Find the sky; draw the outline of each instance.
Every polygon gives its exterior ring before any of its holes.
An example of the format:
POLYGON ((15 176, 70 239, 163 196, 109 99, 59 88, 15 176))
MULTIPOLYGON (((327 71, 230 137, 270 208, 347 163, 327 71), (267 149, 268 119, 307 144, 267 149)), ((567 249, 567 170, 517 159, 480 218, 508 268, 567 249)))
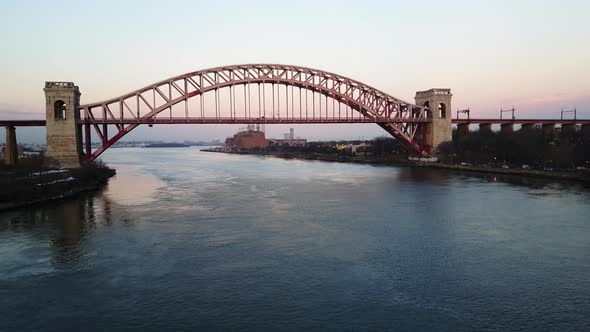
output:
MULTIPOLYGON (((473 117, 497 117, 500 108, 516 107, 516 117, 559 117, 561 109, 578 108, 578 117, 590 118, 590 25, 587 21, 590 5, 589 0, 531 1, 480 0, 348 1, 275 1, 110 1, 63 1, 1 0, 0 8, 0 119, 44 118, 44 81, 74 81, 82 93, 82 104, 112 98, 175 75, 216 66, 249 63, 281 63, 321 69, 353 78, 404 100, 412 101, 415 91, 436 87, 453 89, 452 110, 470 107, 473 117)), ((178 140, 190 139, 197 140, 223 139, 238 130, 235 126, 189 126, 137 128, 125 139, 178 140)), ((296 135, 313 139, 369 138, 386 134, 376 125, 296 125, 296 135)), ((45 135, 43 128, 19 128, 17 134, 20 142, 42 141, 45 135)), ((267 136, 278 137, 289 128, 285 126, 268 126, 267 136)), ((4 131, 0 128, 0 141, 4 141, 4 131)))

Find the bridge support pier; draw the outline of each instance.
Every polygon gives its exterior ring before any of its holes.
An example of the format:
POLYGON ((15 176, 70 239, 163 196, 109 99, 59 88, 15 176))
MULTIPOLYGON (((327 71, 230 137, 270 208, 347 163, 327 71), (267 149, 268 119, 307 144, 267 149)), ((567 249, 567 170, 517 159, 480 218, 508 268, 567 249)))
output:
POLYGON ((6 126, 6 134, 5 157, 5 164, 10 165, 14 165, 18 163, 18 150, 16 137, 15 126, 6 126))
POLYGON ((511 123, 504 123, 506 124, 501 124, 501 134, 505 135, 509 135, 513 133, 514 131, 514 125, 511 123))
POLYGON ((459 139, 468 135, 469 133, 469 124, 465 123, 459 123, 461 124, 457 124, 457 138, 459 139))
POLYGON ((523 123, 521 126, 521 130, 533 130, 534 128, 534 124, 532 123, 523 123))
POLYGON ((562 124, 561 127, 561 139, 568 141, 572 140, 574 138, 575 134, 575 124, 562 124))
POLYGON ((542 125, 543 131, 544 136, 547 141, 551 142, 555 141, 555 123, 546 123, 542 125))
POLYGON ((480 133, 491 133, 492 131, 492 124, 490 123, 483 123, 479 124, 479 129, 480 133))
POLYGON ((590 143, 590 124, 583 124, 581 127, 581 131, 583 140, 586 144, 590 143))
POLYGON ((46 106, 46 137, 47 141, 46 164, 51 167, 70 168, 79 168, 82 154, 82 138, 81 127, 77 122, 80 118, 79 104, 80 94, 78 87, 71 82, 46 82, 45 86, 46 106))

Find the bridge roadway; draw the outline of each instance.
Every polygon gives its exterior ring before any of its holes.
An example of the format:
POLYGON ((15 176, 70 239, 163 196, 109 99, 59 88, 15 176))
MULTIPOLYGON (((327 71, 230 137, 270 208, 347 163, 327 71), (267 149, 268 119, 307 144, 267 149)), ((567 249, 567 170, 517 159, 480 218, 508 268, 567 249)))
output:
POLYGON ((590 124, 590 119, 490 119, 492 118, 484 119, 452 119, 452 124, 575 124, 579 125, 590 124))
MULTIPOLYGON (((200 118, 166 118, 162 117, 153 119, 124 119, 123 121, 110 119, 82 119, 77 122, 81 124, 105 124, 110 125, 133 124, 238 124, 307 124, 364 123, 411 122, 426 123, 430 121, 423 119, 395 119, 379 118, 375 119, 359 118, 288 118, 231 118, 221 117, 217 118, 213 117, 200 118)), ((590 119, 489 119, 452 119, 452 124, 562 124, 570 124, 585 125, 590 124, 590 119)), ((27 127, 46 126, 46 120, 0 120, 0 127, 27 127)))
MULTIPOLYGON (((158 124, 163 125, 168 124, 315 124, 378 123, 397 122, 428 123, 430 120, 417 118, 383 118, 369 119, 364 117, 336 118, 273 118, 215 117, 185 117, 175 118, 163 117, 157 118, 153 118, 109 119, 81 119, 76 122, 80 124, 87 124, 96 125, 100 124, 115 125, 147 124, 149 125, 158 124)), ((46 120, 0 120, 0 127, 7 127, 12 126, 16 127, 35 126, 46 126, 46 120)))
POLYGON ((0 127, 25 127, 46 126, 46 121, 44 120, 0 120, 0 127))

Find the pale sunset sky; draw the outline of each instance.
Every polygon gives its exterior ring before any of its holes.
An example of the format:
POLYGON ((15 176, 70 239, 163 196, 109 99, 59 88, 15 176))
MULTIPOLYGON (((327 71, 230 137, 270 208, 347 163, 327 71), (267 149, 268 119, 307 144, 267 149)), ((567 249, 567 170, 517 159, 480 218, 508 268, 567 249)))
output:
MULTIPOLYGON (((404 100, 413 101, 415 91, 436 87, 451 88, 453 93, 452 114, 458 108, 471 107, 473 117, 496 117, 500 108, 517 107, 517 117, 559 117, 561 109, 577 108, 579 118, 590 118, 590 0, 543 1, 539 0, 389 1, 306 1, 145 1, 44 1, 2 0, 0 7, 0 119, 44 119, 44 81, 72 81, 81 88, 83 104, 118 96, 172 76, 217 66, 248 63, 279 63, 317 68, 354 78, 404 100)), ((179 140, 223 139, 237 131, 235 126, 186 126, 139 128, 124 139, 179 140)), ((311 139, 370 138, 386 134, 376 125, 296 126, 296 134, 311 139)), ((24 143, 44 140, 44 128, 18 129, 19 141, 24 143)), ((284 126, 267 127, 268 136, 277 137, 289 128, 284 126)), ((5 138, 1 128, 0 142, 5 138)))

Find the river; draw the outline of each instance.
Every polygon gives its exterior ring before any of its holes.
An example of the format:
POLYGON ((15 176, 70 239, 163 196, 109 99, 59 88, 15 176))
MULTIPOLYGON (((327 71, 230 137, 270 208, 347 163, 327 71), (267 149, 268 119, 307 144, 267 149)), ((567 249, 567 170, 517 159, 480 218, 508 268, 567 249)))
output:
POLYGON ((0 213, 0 331, 70 331, 325 330, 465 331, 482 330, 579 331, 590 329, 590 190, 571 183, 464 174, 440 170, 279 159, 270 157, 208 153, 192 148, 139 149, 110 149, 102 159, 119 172, 104 190, 64 201, 0 213))

